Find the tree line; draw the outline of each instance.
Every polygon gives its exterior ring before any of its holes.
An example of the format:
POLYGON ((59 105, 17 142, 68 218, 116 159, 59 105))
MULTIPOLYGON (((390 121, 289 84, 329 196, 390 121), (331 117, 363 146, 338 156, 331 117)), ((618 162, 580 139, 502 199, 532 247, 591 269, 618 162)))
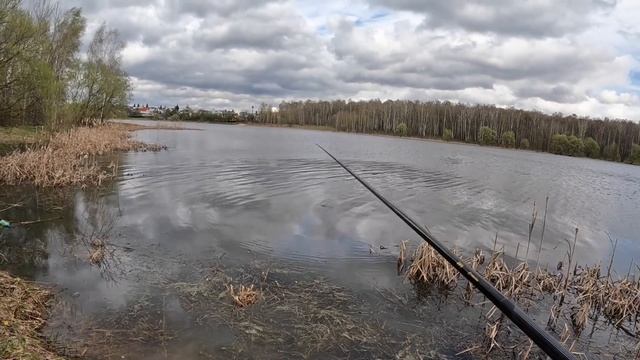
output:
POLYGON ((623 120, 597 119, 572 115, 553 114, 509 108, 500 108, 490 105, 469 105, 444 101, 426 101, 389 100, 349 101, 340 100, 328 101, 308 101, 281 102, 276 112, 266 104, 262 105, 255 119, 259 123, 268 124, 330 127, 340 131, 435 138, 487 145, 495 145, 549 152, 573 156, 586 156, 640 164, 640 124, 623 120))
POLYGON ((121 65, 121 54, 124 44, 120 39, 117 31, 110 29, 104 24, 96 30, 85 54, 81 55, 81 40, 86 28, 86 21, 80 8, 62 10, 58 4, 45 0, 31 2, 29 6, 20 0, 0 0, 0 126, 23 125, 43 125, 55 128, 101 122, 126 110, 130 88, 129 80, 121 65))

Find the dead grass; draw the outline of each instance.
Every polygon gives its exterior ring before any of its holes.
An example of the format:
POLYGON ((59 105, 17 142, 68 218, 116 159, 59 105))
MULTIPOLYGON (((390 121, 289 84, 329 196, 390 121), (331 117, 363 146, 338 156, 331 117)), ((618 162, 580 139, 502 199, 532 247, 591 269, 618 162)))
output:
POLYGON ((102 264, 107 254, 105 247, 98 247, 92 249, 89 256, 89 262, 93 265, 98 265, 102 264))
MULTIPOLYGON (((565 329, 573 328, 573 344, 588 324, 602 316, 614 327, 624 330, 628 334, 634 337, 633 330, 623 327, 626 323, 630 328, 635 329, 636 321, 640 316, 640 280, 625 278, 614 280, 610 275, 602 276, 600 264, 585 268, 578 266, 562 274, 562 265, 559 264, 555 273, 545 269, 530 270, 527 261, 517 261, 510 267, 504 259, 503 253, 496 250, 482 272, 480 268, 484 262, 484 255, 478 249, 472 257, 463 260, 475 270, 480 272, 500 291, 526 309, 532 307, 541 312, 540 304, 548 304, 552 307, 546 310, 551 313, 549 324, 553 328, 559 319, 569 319, 564 323, 565 329), (554 297, 552 302, 541 301, 546 293, 554 297)), ((453 268, 432 248, 423 242, 417 249, 406 276, 412 283, 420 285, 433 285, 451 290, 455 289, 459 277, 453 268)), ((504 318, 493 306, 486 316, 488 322, 486 327, 484 345, 477 348, 484 349, 485 355, 497 348, 502 348, 498 341, 504 318)), ((467 282, 461 297, 469 304, 478 291, 467 282)), ((575 262, 571 257, 568 264, 575 262)), ((572 336, 564 335, 568 340, 572 336)), ((526 351, 527 357, 531 351, 526 351)))
POLYGON ((232 299, 235 305, 241 308, 245 308, 257 303, 260 297, 260 292, 254 288, 253 284, 247 287, 242 285, 235 290, 233 285, 227 285, 228 292, 232 299))
POLYGON ((413 260, 408 271, 408 276, 415 284, 426 284, 435 285, 449 289, 455 288, 458 282, 460 276, 457 270, 451 265, 430 246, 424 242, 416 249, 413 260))
POLYGON ((39 330, 45 325, 48 303, 53 294, 48 290, 22 280, 15 278, 4 272, 0 272, 0 319, 2 323, 0 327, 0 358, 5 359, 61 359, 50 348, 40 335, 39 330))
POLYGON ((115 124, 111 123, 102 126, 77 128, 64 132, 56 133, 43 145, 33 146, 22 152, 15 152, 2 158, 3 165, 0 169, 0 184, 7 185, 17 185, 28 183, 41 187, 57 187, 71 185, 100 185, 106 180, 114 177, 117 173, 117 164, 113 163, 106 168, 99 165, 98 156, 123 151, 156 151, 164 149, 164 146, 146 144, 130 139, 130 131, 139 128, 124 124, 115 124))
POLYGON ((397 262, 397 271, 398 275, 403 274, 406 266, 406 245, 408 241, 409 240, 405 240, 401 242, 400 246, 400 250, 397 262))
POLYGON ((105 258, 109 255, 107 248, 107 243, 101 239, 96 238, 88 241, 89 245, 89 261, 92 265, 96 265, 101 266, 105 262, 105 258))
POLYGON ((266 354, 277 353, 283 357, 309 358, 319 354, 331 358, 365 358, 364 354, 380 354, 381 358, 391 358, 394 354, 383 325, 367 320, 365 314, 369 311, 345 289, 322 280, 288 279, 291 273, 285 269, 271 268, 266 272, 261 269, 250 269, 234 276, 221 270, 213 270, 204 281, 197 283, 179 283, 172 285, 185 307, 205 323, 223 324, 234 331, 237 341, 227 350, 241 358, 256 356, 256 351, 266 354), (255 285, 243 288, 250 291, 248 298, 252 301, 259 299, 253 306, 243 307, 233 298, 229 301, 229 294, 237 296, 242 293, 242 286, 232 292, 230 283, 254 283, 255 285), (259 291, 258 296, 251 293, 259 291))
POLYGON ((638 317, 640 313, 640 287, 638 281, 631 281, 626 278, 616 282, 607 282, 604 286, 606 293, 606 300, 602 307, 602 311, 605 316, 617 326, 626 321, 632 321, 638 317))

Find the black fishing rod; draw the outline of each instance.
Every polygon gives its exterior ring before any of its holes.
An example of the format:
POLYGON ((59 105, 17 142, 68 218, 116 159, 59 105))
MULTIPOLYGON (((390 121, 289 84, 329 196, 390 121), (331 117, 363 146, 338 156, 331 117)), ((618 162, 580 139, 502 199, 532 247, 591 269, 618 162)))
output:
POLYGON ((476 271, 468 266, 457 256, 444 246, 426 229, 385 198, 334 156, 321 146, 316 144, 321 149, 372 193, 397 215, 425 241, 431 246, 480 291, 552 359, 576 359, 572 353, 568 350, 553 336, 542 328, 512 301, 499 291, 476 271))

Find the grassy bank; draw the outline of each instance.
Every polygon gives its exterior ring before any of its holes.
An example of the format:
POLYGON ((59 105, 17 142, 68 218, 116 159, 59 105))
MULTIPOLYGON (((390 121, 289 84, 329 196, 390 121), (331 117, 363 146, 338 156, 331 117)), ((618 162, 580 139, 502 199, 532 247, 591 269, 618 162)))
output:
POLYGON ((42 127, 30 126, 21 126, 19 127, 0 127, 0 156, 8 154, 16 150, 24 150, 28 147, 36 144, 46 138, 46 132, 43 131, 42 127))
POLYGON ((44 326, 48 308, 48 304, 53 295, 51 291, 29 282, 14 277, 4 272, 0 272, 0 318, 2 322, 0 329, 0 358, 5 359, 61 359, 40 335, 39 330, 44 326))
POLYGON ((3 164, 0 168, 0 185, 12 185, 31 184, 41 187, 56 187, 72 185, 86 186, 91 185, 99 185, 104 181, 114 177, 117 173, 118 164, 113 162, 106 167, 99 164, 98 157, 108 154, 125 151, 156 151, 166 148, 160 145, 147 144, 131 139, 131 131, 146 128, 141 126, 126 124, 109 124, 93 127, 78 127, 67 131, 45 134, 38 134, 34 131, 15 129, 3 130, 7 137, 7 143, 21 139, 25 150, 15 151, 0 158, 3 164))

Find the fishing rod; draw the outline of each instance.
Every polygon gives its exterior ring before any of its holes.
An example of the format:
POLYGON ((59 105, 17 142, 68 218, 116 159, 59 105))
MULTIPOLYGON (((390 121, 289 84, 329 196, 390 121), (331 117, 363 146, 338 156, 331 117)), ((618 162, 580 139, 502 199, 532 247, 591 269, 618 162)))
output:
POLYGON ((543 329, 511 300, 499 291, 476 271, 465 264, 462 260, 443 245, 424 227, 420 225, 391 202, 385 198, 370 185, 320 145, 315 144, 372 193, 442 256, 485 296, 515 324, 552 359, 576 359, 574 355, 552 335, 543 329))

